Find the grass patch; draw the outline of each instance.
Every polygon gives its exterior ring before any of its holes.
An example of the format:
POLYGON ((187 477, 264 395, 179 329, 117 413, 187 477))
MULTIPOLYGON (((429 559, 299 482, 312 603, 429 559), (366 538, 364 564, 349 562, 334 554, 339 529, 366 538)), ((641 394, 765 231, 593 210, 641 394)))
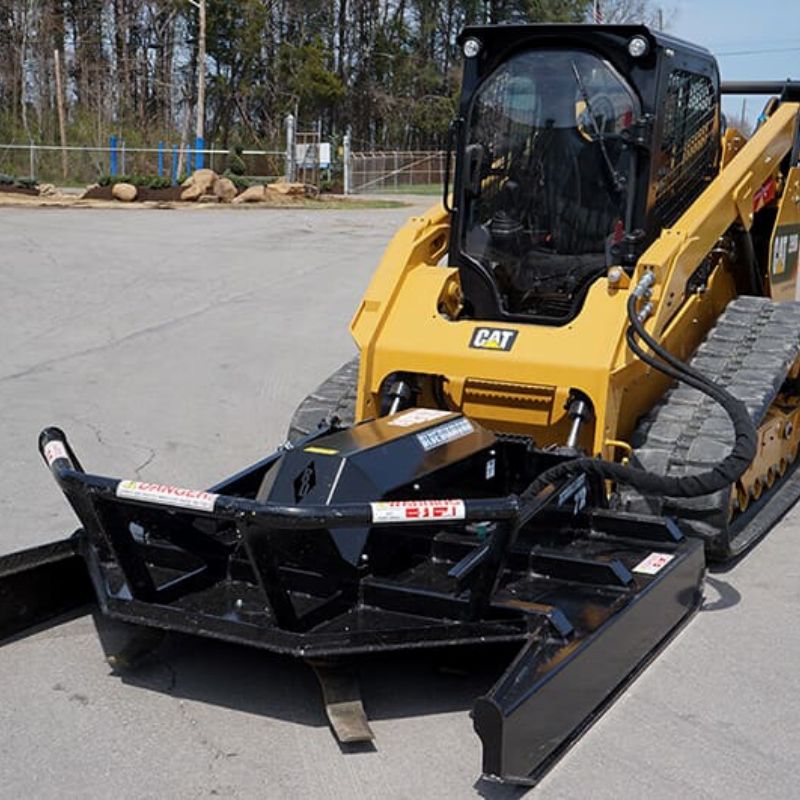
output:
MULTIPOLYGON (((398 200, 392 200, 376 199, 372 200, 359 198, 350 200, 338 199, 306 199, 290 205, 276 205, 275 207, 285 208, 288 207, 298 207, 314 209, 388 209, 408 207, 408 203, 398 200)), ((265 205, 269 205, 268 201, 265 205)))
POLYGON ((439 182, 434 184, 407 184, 395 186, 375 187, 370 187, 369 193, 389 195, 394 194, 408 194, 434 196, 441 196, 443 189, 439 182))
POLYGON ((335 198, 320 200, 309 198, 295 198, 289 202, 273 202, 269 200, 263 203, 254 203, 238 207, 243 208, 291 208, 314 209, 322 211, 329 209, 340 209, 383 208, 408 208, 410 204, 399 200, 392 200, 374 199, 342 200, 335 198))

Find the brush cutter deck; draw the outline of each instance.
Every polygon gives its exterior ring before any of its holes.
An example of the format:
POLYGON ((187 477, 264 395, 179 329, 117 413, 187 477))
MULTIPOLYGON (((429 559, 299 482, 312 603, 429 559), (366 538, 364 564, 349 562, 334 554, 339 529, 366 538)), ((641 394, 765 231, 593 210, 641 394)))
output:
MULTIPOLYGON (((566 457, 534 450, 527 441, 499 439, 465 418, 455 415, 394 427, 382 419, 344 431, 320 432, 291 450, 279 452, 205 492, 85 474, 61 430, 44 430, 39 447, 84 527, 48 561, 30 550, 28 570, 20 553, 13 569, 0 562, 0 588, 11 584, 33 597, 56 579, 54 564, 62 566, 64 581, 80 587, 63 591, 85 602, 89 582, 105 615, 136 625, 212 637, 302 657, 316 663, 353 654, 426 647, 519 642, 520 652, 501 679, 475 705, 472 718, 484 746, 483 774, 515 782, 531 782, 552 763, 698 605, 704 568, 702 544, 686 539, 671 521, 603 510, 601 488, 580 475, 530 497, 522 491, 534 474, 566 457), (367 491, 367 482, 378 499, 367 502, 352 499, 367 491), (80 561, 87 565, 89 580, 80 577, 80 561)), ((33 603, 27 621, 24 613, 4 622, 6 635, 47 615, 33 603)))

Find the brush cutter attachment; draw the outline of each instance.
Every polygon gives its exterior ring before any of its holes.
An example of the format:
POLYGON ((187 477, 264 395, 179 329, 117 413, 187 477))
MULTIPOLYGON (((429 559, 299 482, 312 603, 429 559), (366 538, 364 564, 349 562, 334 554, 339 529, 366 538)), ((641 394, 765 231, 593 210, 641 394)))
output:
MULTIPOLYGON (((532 495, 524 491, 536 476, 566 457, 535 449, 527 439, 497 436, 462 415, 425 409, 414 409, 344 430, 324 429, 203 492, 143 481, 119 480, 85 473, 62 432, 52 427, 41 434, 40 450, 83 526, 56 560, 14 571, 0 563, 0 587, 6 608, 29 596, 25 587, 57 586, 77 604, 86 600, 90 585, 104 615, 145 628, 171 630, 246 644, 311 660, 319 675, 344 656, 414 648, 519 643, 519 654, 499 681, 473 707, 474 726, 484 745, 483 774, 519 783, 533 782, 590 723, 610 700, 698 605, 704 568, 702 544, 687 540, 670 520, 606 512, 601 486, 580 474, 532 495)), ((341 733, 357 738, 371 738, 355 687, 338 673, 327 683, 330 719, 345 719, 341 733)), ((57 603, 43 613, 3 617, 3 634, 15 633, 69 604, 57 603)))

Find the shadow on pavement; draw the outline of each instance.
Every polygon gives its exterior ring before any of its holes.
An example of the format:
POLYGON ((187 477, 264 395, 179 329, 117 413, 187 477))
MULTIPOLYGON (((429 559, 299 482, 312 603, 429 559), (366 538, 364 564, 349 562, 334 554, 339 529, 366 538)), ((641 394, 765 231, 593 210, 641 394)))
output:
MULTIPOLYGON (((119 671, 118 676, 126 683, 149 690, 258 715, 287 720, 315 727, 327 726, 321 690, 312 669, 301 660, 228 643, 170 633, 159 647, 136 667, 119 671)), ((475 699, 492 686, 512 660, 520 646, 496 645, 488 648, 454 648, 359 657, 350 662, 356 670, 366 711, 370 720, 396 719, 470 710, 475 699)), ((364 748, 348 746, 342 752, 363 752, 364 748)))

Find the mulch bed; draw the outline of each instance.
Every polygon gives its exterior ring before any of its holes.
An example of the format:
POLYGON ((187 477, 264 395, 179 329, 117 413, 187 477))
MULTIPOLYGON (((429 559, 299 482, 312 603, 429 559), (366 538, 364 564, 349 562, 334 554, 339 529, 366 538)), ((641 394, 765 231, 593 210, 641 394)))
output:
POLYGON ((38 196, 40 191, 36 188, 28 188, 5 184, 0 184, 0 192, 11 194, 15 194, 29 196, 38 196))
MULTIPOLYGON (((178 201, 183 190, 180 186, 160 189, 154 189, 143 187, 137 188, 137 196, 135 202, 167 202, 178 201)), ((83 199, 102 200, 106 200, 110 201, 114 200, 111 186, 101 186, 91 188, 83 195, 83 199)))

